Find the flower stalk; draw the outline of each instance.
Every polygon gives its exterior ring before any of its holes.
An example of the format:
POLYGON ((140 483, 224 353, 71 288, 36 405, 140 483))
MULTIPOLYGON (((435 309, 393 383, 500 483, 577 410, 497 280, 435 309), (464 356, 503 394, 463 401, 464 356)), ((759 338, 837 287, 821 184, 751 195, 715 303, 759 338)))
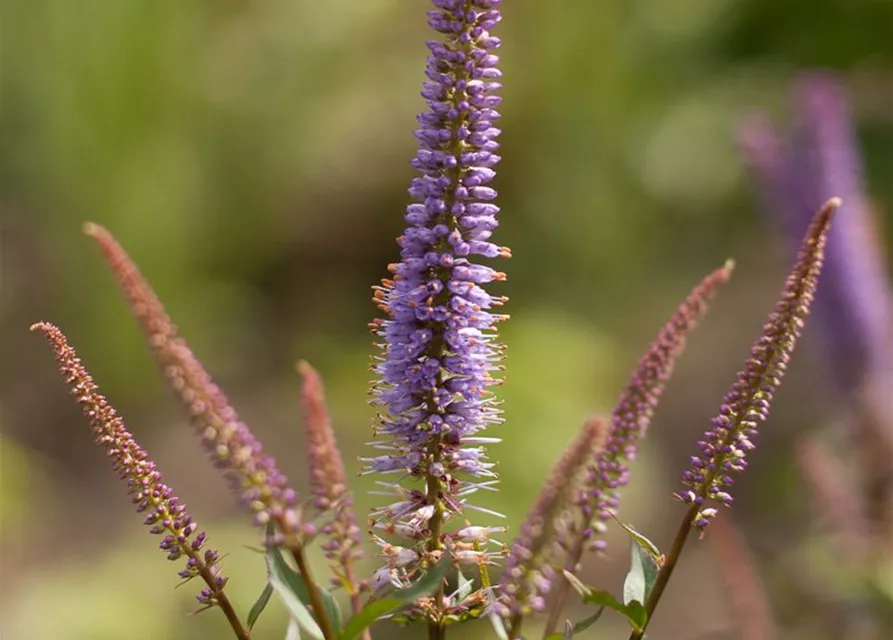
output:
POLYGON ((199 576, 206 585, 196 597, 204 609, 219 607, 226 617, 236 636, 241 640, 249 640, 250 633, 240 620, 224 590, 228 580, 220 571, 220 555, 215 549, 205 548, 206 536, 204 532, 197 532, 197 525, 172 490, 164 481, 155 464, 126 428, 116 411, 106 400, 60 329, 50 323, 37 323, 31 327, 31 331, 41 331, 54 351, 58 367, 92 428, 97 444, 105 448, 119 477, 127 482, 128 488, 138 512, 147 514, 144 521, 154 535, 164 535, 160 547, 172 562, 187 557, 186 566, 177 574, 186 582, 199 576))
MULTIPOLYGON (((607 521, 616 516, 620 498, 620 489, 628 484, 630 464, 635 460, 638 442, 646 434, 664 389, 671 376, 676 361, 685 348, 686 339, 706 313, 720 286, 728 281, 734 268, 734 262, 729 260, 723 266, 707 275, 693 289, 667 322, 638 363, 612 413, 610 433, 604 451, 589 465, 587 477, 575 501, 582 516, 581 530, 574 532, 573 545, 568 551, 568 560, 564 568, 572 574, 578 570, 581 558, 586 548, 601 551, 607 547, 603 537, 607 521)), ((549 635, 557 629, 571 584, 561 575, 544 634, 549 635)))
POLYGON ((93 223, 86 223, 83 231, 97 242, 147 339, 155 357, 171 387, 179 396, 190 416, 191 421, 215 467, 221 470, 240 501, 252 514, 255 525, 262 527, 273 521, 279 530, 271 543, 286 547, 295 559, 307 588, 315 616, 326 640, 333 640, 335 636, 306 561, 304 550, 304 538, 314 533, 313 528, 302 523, 296 505, 298 497, 272 456, 264 452, 261 443, 238 415, 223 392, 214 382, 178 332, 157 296, 123 248, 107 230, 93 223))
MULTIPOLYGON (((372 511, 373 525, 388 535, 397 535, 406 546, 397 547, 382 539, 380 543, 387 565, 381 569, 393 583, 409 582, 442 554, 469 551, 452 544, 448 521, 476 506, 466 503, 467 495, 492 488, 497 478, 482 446, 496 440, 477 436, 482 429, 502 421, 490 388, 499 382, 491 372, 501 369, 502 348, 496 341, 495 324, 507 317, 490 311, 506 300, 489 294, 481 285, 505 279, 505 274, 477 262, 511 255, 508 249, 488 241, 497 225, 496 191, 489 186, 495 175, 499 112, 498 58, 493 52, 501 42, 489 32, 501 19, 498 0, 433 0, 433 10, 428 12, 428 25, 440 38, 428 42, 429 54, 422 94, 429 110, 418 116, 420 148, 412 162, 420 175, 413 179, 409 192, 415 202, 406 208, 407 228, 398 240, 402 260, 389 266, 390 276, 374 289, 374 301, 387 317, 370 323, 383 351, 373 367, 379 379, 372 385, 372 403, 382 409, 376 432, 388 439, 372 445, 385 453, 365 459, 366 473, 391 474, 421 482, 422 487, 410 489, 396 483, 380 483, 397 502, 372 511)), ((434 606, 426 612, 430 639, 443 637, 443 587, 434 594, 434 606)), ((484 550, 476 552, 482 568, 491 556, 484 550)))
MULTIPOLYGON (((683 474, 684 491, 676 497, 689 506, 645 606, 648 624, 673 572, 692 529, 697 529, 701 536, 718 511, 709 504, 716 502, 730 506, 733 497, 727 492, 733 481, 730 473, 743 471, 746 467, 746 454, 753 449, 759 425, 767 419, 773 397, 783 377, 812 305, 822 267, 827 236, 833 216, 840 204, 840 199, 832 198, 816 213, 803 240, 798 257, 782 291, 781 297, 731 389, 727 394, 711 429, 699 444, 702 453, 691 458, 691 468, 683 474)), ((629 640, 641 640, 644 630, 632 633, 629 640)))

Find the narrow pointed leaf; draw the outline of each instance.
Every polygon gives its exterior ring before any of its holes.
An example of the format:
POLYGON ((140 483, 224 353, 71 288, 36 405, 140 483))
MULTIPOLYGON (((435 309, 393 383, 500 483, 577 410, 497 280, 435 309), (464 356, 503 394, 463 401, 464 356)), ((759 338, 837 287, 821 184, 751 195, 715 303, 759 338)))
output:
POLYGON ((647 620, 647 614, 642 603, 634 600, 627 605, 620 602, 608 591, 595 589, 586 585, 570 572, 565 570, 563 574, 570 584, 581 596, 584 603, 595 604, 612 609, 625 617, 635 631, 642 631, 647 620))
POLYGON ((262 592, 250 610, 247 620, 248 629, 252 629, 257 620, 266 607, 270 599, 273 592, 273 586, 268 582, 265 586, 262 592))
MULTIPOLYGON (((284 558, 280 549, 274 548, 267 551, 266 555, 270 582, 274 590, 283 600, 289 610, 307 632, 315 638, 314 631, 322 637, 320 629, 312 617, 307 607, 310 601, 309 593, 302 576, 288 565, 284 558), (308 615, 314 627, 309 629, 305 624, 308 615), (293 610, 295 599, 300 606, 293 610)), ((341 627, 341 612, 340 607, 332 594, 327 590, 315 585, 325 608, 327 617, 335 633, 340 633, 341 627)))
POLYGON ((656 545, 645 536, 636 530, 630 525, 615 518, 617 522, 626 532, 635 543, 643 549, 658 566, 662 565, 664 560, 664 556, 656 545))
POLYGON ((306 590, 300 577, 285 562, 278 549, 272 549, 267 552, 266 557, 270 584, 285 606, 294 620, 315 640, 324 640, 323 634, 304 602, 308 599, 306 590))
POLYGON ((369 603, 356 615, 348 621, 346 628, 340 636, 340 640, 352 640, 358 636, 379 618, 436 590, 443 580, 451 564, 450 556, 445 554, 441 561, 431 569, 414 584, 409 588, 396 591, 389 596, 369 603))
POLYGON ((643 630, 647 619, 647 615, 643 603, 636 601, 632 601, 628 604, 621 604, 610 592, 603 590, 593 590, 583 599, 585 604, 597 604, 611 609, 619 613, 625 617, 635 631, 639 632, 643 630))

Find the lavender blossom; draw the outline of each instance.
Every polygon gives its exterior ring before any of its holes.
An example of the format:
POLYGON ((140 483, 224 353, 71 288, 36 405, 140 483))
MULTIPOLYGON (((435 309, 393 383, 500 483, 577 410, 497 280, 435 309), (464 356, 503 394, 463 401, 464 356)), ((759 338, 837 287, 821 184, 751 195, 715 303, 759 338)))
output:
POLYGON ((733 481, 730 473, 743 471, 746 467, 746 454, 755 447, 753 440, 757 434, 759 425, 766 420, 774 394, 781 381, 812 304, 822 266, 829 227, 840 200, 833 197, 817 212, 805 236, 796 262, 787 280, 780 299, 752 350, 743 370, 739 373, 718 414, 712 421, 713 427, 698 444, 702 452, 691 458, 691 468, 683 474, 683 482, 686 488, 678 497, 684 502, 699 507, 692 523, 701 533, 718 511, 705 505, 711 500, 730 506, 732 498, 728 491, 733 481))
POLYGON ((185 555, 187 560, 184 569, 177 574, 187 581, 199 576, 208 584, 197 596, 199 602, 209 607, 220 605, 227 579, 220 571, 220 556, 215 549, 205 548, 206 536, 204 532, 197 532, 197 525, 169 486, 165 484, 156 466, 126 428, 115 410, 100 393, 98 388, 62 332, 51 324, 39 323, 32 326, 30 330, 41 330, 54 351, 59 368, 94 432, 98 444, 106 449, 120 478, 126 481, 138 513, 147 513, 144 521, 152 534, 165 536, 159 546, 171 561, 181 560, 185 555))
MULTIPOLYGON (((352 597, 357 595, 357 582, 353 564, 363 556, 361 530, 357 525, 350 492, 346 483, 343 461, 338 447, 328 414, 322 381, 315 369, 305 362, 299 362, 298 369, 303 378, 301 397, 308 451, 308 463, 313 504, 320 516, 329 518, 320 531, 329 539, 322 547, 326 557, 333 563, 334 583, 345 586, 352 597)), ((357 609, 361 603, 357 600, 357 609)))
POLYGON ((877 380, 891 380, 893 375, 893 306, 876 229, 876 221, 861 180, 861 167, 847 93, 841 82, 832 75, 816 72, 803 75, 793 90, 793 110, 797 115, 795 135, 784 139, 761 115, 750 118, 740 131, 741 145, 766 208, 792 247, 796 246, 816 208, 831 196, 840 196, 843 201, 843 218, 831 231, 822 289, 815 300, 816 327, 821 331, 821 355, 827 359, 826 369, 837 389, 848 397, 877 380))
POLYGON ((240 500, 254 515, 254 523, 261 526, 272 520, 278 524, 291 543, 298 543, 301 527, 295 507, 298 494, 288 486, 287 478, 279 470, 273 457, 264 453, 260 443, 241 420, 219 387, 215 384, 177 331, 154 292, 142 277, 137 267, 109 232, 98 225, 87 223, 84 232, 95 239, 109 263, 112 271, 145 333, 152 349, 171 386, 180 396, 202 441, 215 465, 223 471, 240 500))
MULTIPOLYGON (((371 403, 383 408, 377 432, 388 439, 373 446, 387 453, 366 459, 366 473, 392 474, 426 480, 425 492, 386 484, 397 503, 372 512, 375 523, 430 550, 441 548, 442 522, 466 508, 465 496, 494 482, 495 474, 481 445, 495 440, 476 436, 484 427, 502 421, 488 388, 497 383, 491 373, 500 368, 501 348, 495 341, 495 324, 506 317, 491 311, 506 300, 489 294, 481 285, 505 279, 505 274, 476 262, 475 258, 509 257, 509 250, 488 241, 497 224, 496 190, 488 186, 495 174, 498 129, 493 125, 498 118, 498 57, 491 52, 500 44, 488 31, 500 21, 499 0, 434 0, 427 24, 443 38, 430 42, 423 94, 429 110, 418 117, 421 127, 414 133, 422 145, 411 164, 422 174, 413 179, 409 192, 415 202, 406 208, 407 229, 399 239, 401 261, 388 267, 393 277, 375 288, 375 301, 388 318, 373 321, 372 329, 382 339, 371 403)), ((410 572, 418 563, 420 549, 407 549, 398 563, 400 572, 410 572)), ((396 560, 387 555, 392 570, 396 560)))
MULTIPOLYGON (((734 264, 729 260, 725 265, 706 276, 692 291, 666 324, 640 361, 618 401, 612 414, 612 429, 604 450, 588 470, 589 476, 582 492, 577 496, 577 505, 582 511, 586 525, 582 534, 583 540, 597 550, 603 550, 607 543, 601 538, 606 522, 616 515, 620 497, 619 490, 628 483, 630 463, 635 459, 638 441, 647 431, 663 390, 671 375, 676 360, 684 349, 686 338, 706 312, 719 287, 730 279, 734 264)), ((571 571, 579 560, 581 547, 572 552, 571 571)))
POLYGON ((494 605, 494 612, 510 621, 510 637, 517 637, 523 616, 531 612, 542 612, 545 608, 545 597, 551 588, 555 575, 552 563, 567 541, 562 539, 562 518, 588 462, 602 451, 608 431, 606 422, 600 416, 588 419, 581 432, 555 464, 511 547, 499 588, 499 599, 494 605))

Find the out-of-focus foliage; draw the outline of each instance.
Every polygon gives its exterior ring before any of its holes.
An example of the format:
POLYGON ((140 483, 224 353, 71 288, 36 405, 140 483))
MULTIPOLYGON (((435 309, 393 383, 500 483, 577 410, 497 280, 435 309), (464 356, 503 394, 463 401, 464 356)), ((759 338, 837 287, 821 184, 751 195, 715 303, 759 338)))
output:
MULTIPOLYGON (((394 258, 415 142, 412 135, 426 48, 425 3, 414 0, 42 0, 10 0, 4 4, 0 122, 1 390, 0 635, 11 640, 216 637, 224 627, 215 612, 189 619, 190 595, 174 589, 176 576, 158 554, 56 376, 44 344, 26 332, 31 321, 52 320, 66 330, 98 381, 221 551, 226 552, 231 594, 245 613, 263 585, 263 562, 243 546, 258 542, 188 431, 91 243, 78 232, 85 219, 106 225, 131 252, 197 352, 289 474, 305 485, 294 359, 305 358, 322 372, 350 474, 356 473, 371 419, 365 398, 370 341, 365 325, 374 312, 368 292, 394 258)), ((761 226, 734 142, 734 126, 741 113, 756 106, 783 117, 788 85, 798 72, 818 65, 838 70, 851 86, 870 192, 891 231, 893 156, 893 4, 884 0, 809 2, 514 0, 504 5, 502 157, 497 181, 503 213, 497 241, 514 249, 503 291, 512 298, 503 334, 508 346, 504 444, 493 448, 506 489, 486 502, 517 523, 554 459, 590 410, 608 410, 639 353, 692 284, 732 254, 738 271, 681 363, 625 495, 624 517, 663 545, 679 518, 668 493, 782 284, 784 253, 761 226)), ((803 430, 834 419, 833 408, 823 406, 806 353, 794 366, 742 487, 736 515, 761 557, 793 558, 806 553, 805 499, 792 462, 791 443, 803 430)), ((703 548, 692 544, 652 630, 663 638, 696 638, 728 629, 722 593, 703 548), (692 626, 690 611, 714 609, 692 626)), ((821 599, 776 570, 765 573, 790 638, 818 638, 821 599)), ((627 548, 614 530, 611 562, 590 563, 588 582, 619 590, 627 548)), ((282 637, 283 611, 262 617, 256 637, 282 637)), ((358 481, 358 510, 371 504, 358 481)))

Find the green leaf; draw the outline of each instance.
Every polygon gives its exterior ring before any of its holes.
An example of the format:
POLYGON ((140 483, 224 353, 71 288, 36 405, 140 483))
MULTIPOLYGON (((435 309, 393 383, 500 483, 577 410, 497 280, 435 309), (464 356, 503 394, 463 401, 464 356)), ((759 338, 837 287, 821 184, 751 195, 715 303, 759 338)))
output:
MULTIPOLYGON (((314 633, 321 633, 318 626, 307 608, 310 602, 309 592, 302 576, 286 562, 281 549, 274 548, 267 551, 266 555, 270 582, 273 588, 281 598, 288 597, 284 595, 288 591, 290 601, 284 603, 289 610, 305 630, 315 638, 314 633), (301 606, 302 612, 292 608, 295 604, 295 598, 301 606), (306 625, 308 616, 313 623, 312 627, 306 625), (273 580, 274 574, 277 581, 273 580)), ((342 618, 340 607, 332 594, 318 585, 314 585, 325 609, 325 613, 333 630, 338 635, 341 631, 341 622, 342 618)))
POLYGON ((285 561, 279 549, 275 548, 267 550, 266 557, 269 583, 280 598, 293 619, 315 640, 325 640, 319 627, 304 603, 308 595, 301 578, 285 561))
POLYGON ((637 601, 633 601, 628 604, 621 604, 610 592, 603 590, 592 590, 588 595, 584 597, 584 603, 600 605, 614 610, 624 616, 635 631, 642 631, 647 620, 647 615, 643 604, 637 601))
POLYGON ((269 581, 265 586, 262 592, 252 607, 248 615, 247 622, 249 629, 252 629, 257 620, 267 605, 273 592, 273 589, 269 581))
POLYGON ((300 624, 293 618, 290 618, 285 638, 285 640, 301 640, 300 624))
POLYGON ((634 600, 644 603, 649 599, 660 570, 659 566, 655 561, 649 550, 641 546, 634 537, 631 541, 631 561, 630 570, 625 579, 623 593, 624 603, 628 604, 634 600))
POLYGON ((440 586, 451 564, 450 556, 446 552, 440 562, 432 568, 409 588, 396 591, 389 596, 366 604, 362 610, 349 620, 345 629, 339 636, 340 640, 352 640, 357 637, 380 617, 389 613, 408 603, 413 602, 420 597, 430 594, 440 586))
POLYGON ((633 541, 643 548, 658 567, 662 566, 664 561, 664 557, 657 546, 645 536, 637 531, 630 525, 623 522, 615 518, 618 524, 623 528, 633 541))
POLYGON ((606 606, 600 606, 593 615, 573 625, 568 619, 564 633, 554 633, 548 636, 545 640, 566 640, 586 630, 600 618, 606 606))
MULTIPOLYGON (((642 631, 647 618, 644 606, 641 602, 633 601, 628 604, 622 604, 608 591, 594 589, 584 584, 572 573, 565 570, 563 574, 570 584, 582 597, 584 603, 598 605, 609 608, 623 615, 629 622, 635 631, 642 631)), ((592 624, 595 620, 588 623, 592 624)))
POLYGON ((635 541, 631 541, 631 560, 630 569, 625 579, 623 587, 623 604, 627 605, 635 601, 644 603, 646 599, 646 583, 644 566, 642 561, 640 547, 635 541))

